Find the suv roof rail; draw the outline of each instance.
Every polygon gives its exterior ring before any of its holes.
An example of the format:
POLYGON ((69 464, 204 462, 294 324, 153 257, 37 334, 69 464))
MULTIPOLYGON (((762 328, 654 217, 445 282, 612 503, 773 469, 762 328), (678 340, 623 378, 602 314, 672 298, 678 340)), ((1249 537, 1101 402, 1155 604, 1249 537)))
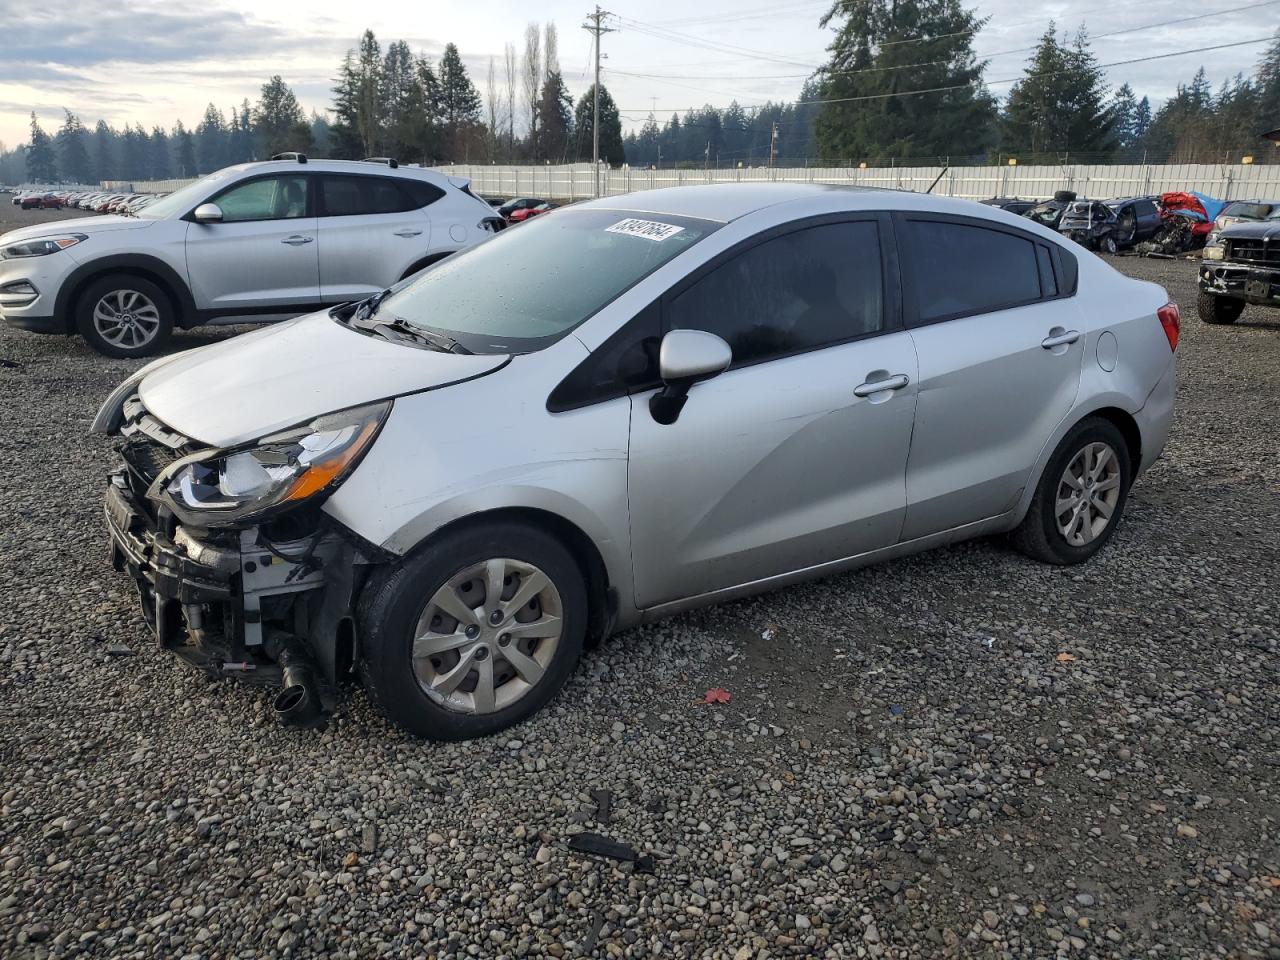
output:
POLYGON ((308 162, 307 156, 300 152, 292 151, 290 152, 284 152, 273 155, 270 159, 274 161, 295 161, 300 164, 304 164, 308 162))
POLYGON ((366 157, 362 162, 380 163, 387 165, 393 169, 398 168, 399 164, 395 158, 389 157, 366 157))

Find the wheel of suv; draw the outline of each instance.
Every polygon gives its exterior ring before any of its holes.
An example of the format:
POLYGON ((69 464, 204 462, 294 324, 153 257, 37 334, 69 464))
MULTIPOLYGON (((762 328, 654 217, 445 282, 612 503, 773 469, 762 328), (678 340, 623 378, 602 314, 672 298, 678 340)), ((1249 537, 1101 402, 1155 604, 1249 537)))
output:
POLYGON ((1132 466, 1125 438, 1111 422, 1093 416, 1076 425, 1062 441, 1047 464, 1025 518, 1013 534, 1013 543, 1022 552, 1043 562, 1061 565, 1077 564, 1089 559, 1109 540, 1121 518, 1132 478, 1132 466))
POLYGON ((1203 290, 1198 293, 1197 302, 1198 315, 1203 322, 1215 325, 1233 324, 1241 315, 1245 307, 1245 301, 1218 296, 1203 290))
POLYGON ((1113 255, 1117 253, 1118 245, 1115 237, 1111 235, 1107 235, 1098 242, 1101 250, 1109 255, 1113 255))
POLYGON ((583 574, 569 551, 552 536, 535 527, 518 524, 484 524, 454 531, 367 585, 361 605, 361 675, 372 701, 390 720, 417 736, 437 740, 461 740, 495 733, 526 719, 544 705, 563 685, 580 656, 587 624, 587 595, 583 574))
POLYGON ((76 310, 76 326, 83 338, 98 352, 113 358, 140 358, 156 352, 170 337, 174 323, 174 308, 165 292, 155 283, 145 278, 127 274, 104 276, 90 283, 80 297, 76 310))

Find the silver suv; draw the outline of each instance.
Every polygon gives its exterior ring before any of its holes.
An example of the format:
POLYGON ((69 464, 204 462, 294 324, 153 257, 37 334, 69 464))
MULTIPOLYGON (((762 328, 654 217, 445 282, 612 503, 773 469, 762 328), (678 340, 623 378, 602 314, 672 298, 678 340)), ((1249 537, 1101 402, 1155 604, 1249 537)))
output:
POLYGON ((228 167, 147 206, 134 216, 105 216, 49 222, 0 236, 0 315, 10 325, 37 332, 82 335, 99 353, 129 359, 155 353, 175 327, 281 319, 369 296, 502 228, 502 221, 485 202, 470 193, 467 180, 398 165, 395 161, 315 161, 295 153, 268 161, 228 167))

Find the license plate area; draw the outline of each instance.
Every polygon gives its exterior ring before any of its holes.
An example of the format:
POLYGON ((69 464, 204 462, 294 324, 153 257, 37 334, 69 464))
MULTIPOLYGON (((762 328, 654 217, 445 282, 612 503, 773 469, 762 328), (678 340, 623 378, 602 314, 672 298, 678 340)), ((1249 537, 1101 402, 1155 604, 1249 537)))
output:
POLYGON ((1245 292, 1247 297, 1259 299, 1269 299, 1271 294, 1271 286, 1270 282, 1264 279, 1249 279, 1245 285, 1245 292))

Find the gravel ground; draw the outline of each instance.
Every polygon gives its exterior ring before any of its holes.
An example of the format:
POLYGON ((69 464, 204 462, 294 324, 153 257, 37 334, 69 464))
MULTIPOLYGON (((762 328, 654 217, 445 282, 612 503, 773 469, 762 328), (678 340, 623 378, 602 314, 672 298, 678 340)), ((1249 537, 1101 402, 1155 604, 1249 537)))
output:
MULTIPOLYGON (((0 719, 0 955, 7 957, 797 957, 1280 957, 1280 645, 1280 538, 1280 314, 1251 309, 1236 327, 1210 328, 1195 320, 1193 264, 1119 259, 1122 270, 1163 283, 1185 308, 1177 429, 1165 457, 1136 488, 1114 542, 1082 569, 1040 567, 992 540, 972 543, 634 630, 589 653, 562 695, 536 719, 496 739, 443 746, 410 741, 376 717, 358 690, 323 735, 277 728, 262 691, 205 682, 156 649, 136 613, 131 585, 107 567, 99 495, 113 452, 86 431, 98 403, 135 365, 96 357, 81 342, 0 331, 0 411, 0 504, 0 719), (570 836, 596 830, 653 855, 653 873, 570 851, 570 836), (700 703, 712 685, 732 692, 726 705, 700 703), (592 793, 610 791, 608 814, 592 793)), ((177 350, 230 333, 177 335, 177 350)))

